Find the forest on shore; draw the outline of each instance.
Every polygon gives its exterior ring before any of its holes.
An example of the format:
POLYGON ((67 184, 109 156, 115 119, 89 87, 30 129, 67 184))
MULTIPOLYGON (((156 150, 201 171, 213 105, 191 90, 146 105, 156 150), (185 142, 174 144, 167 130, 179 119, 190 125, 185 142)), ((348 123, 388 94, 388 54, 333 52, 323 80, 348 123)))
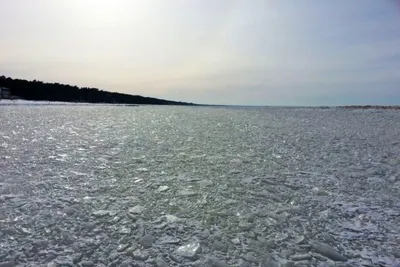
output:
POLYGON ((97 88, 79 87, 65 84, 55 83, 48 83, 36 80, 30 81, 22 79, 15 79, 8 77, 0 76, 0 87, 9 88, 12 96, 15 98, 36 101, 49 101, 72 102, 97 103, 126 104, 140 104, 163 105, 194 105, 196 104, 161 99, 121 93, 105 91, 97 88))

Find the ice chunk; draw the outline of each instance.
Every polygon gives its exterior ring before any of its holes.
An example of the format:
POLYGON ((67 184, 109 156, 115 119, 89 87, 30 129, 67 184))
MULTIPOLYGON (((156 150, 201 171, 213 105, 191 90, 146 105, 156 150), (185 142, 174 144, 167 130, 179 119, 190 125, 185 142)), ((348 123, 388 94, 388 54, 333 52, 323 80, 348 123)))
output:
POLYGON ((192 243, 186 244, 182 246, 180 246, 177 250, 177 254, 187 258, 195 258, 200 252, 201 254, 201 247, 199 243, 198 242, 194 242, 192 243))
POLYGON ((333 261, 347 261, 347 258, 338 252, 337 250, 330 246, 329 245, 316 242, 311 242, 310 244, 315 252, 324 256, 332 260, 333 261))
POLYGON ((105 210, 100 210, 93 212, 92 215, 99 218, 102 217, 109 215, 109 211, 105 210))
POLYGON ((184 196, 192 196, 197 195, 197 193, 191 190, 182 190, 178 192, 179 195, 184 196))
POLYGON ((180 242, 180 240, 174 237, 170 236, 165 236, 161 238, 160 237, 159 243, 162 244, 176 244, 180 242))
POLYGON ((172 223, 176 222, 180 220, 181 219, 173 215, 168 214, 164 216, 166 220, 168 223, 172 223))
POLYGON ((161 186, 156 190, 159 192, 164 192, 168 190, 170 188, 167 186, 161 186))
POLYGON ((136 206, 129 209, 129 213, 136 214, 140 214, 145 211, 145 207, 138 205, 136 205, 136 206))

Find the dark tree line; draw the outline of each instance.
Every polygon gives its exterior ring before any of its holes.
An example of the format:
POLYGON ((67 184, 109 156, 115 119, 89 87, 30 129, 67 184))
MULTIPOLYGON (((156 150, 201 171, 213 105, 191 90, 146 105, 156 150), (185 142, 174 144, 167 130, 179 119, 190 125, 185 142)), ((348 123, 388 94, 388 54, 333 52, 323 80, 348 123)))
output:
POLYGON ((12 95, 25 100, 40 100, 51 101, 74 102, 99 103, 137 104, 169 105, 194 105, 191 103, 179 102, 160 99, 120 93, 104 91, 96 88, 89 88, 85 87, 81 88, 74 86, 56 83, 47 83, 35 80, 31 81, 20 79, 14 79, 0 75, 0 86, 5 87, 10 89, 12 95))

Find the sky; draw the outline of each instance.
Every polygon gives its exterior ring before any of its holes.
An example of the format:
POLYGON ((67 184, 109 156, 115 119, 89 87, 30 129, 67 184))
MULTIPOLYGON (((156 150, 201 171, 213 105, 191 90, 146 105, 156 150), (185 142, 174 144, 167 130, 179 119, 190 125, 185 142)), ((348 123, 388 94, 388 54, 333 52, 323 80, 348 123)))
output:
POLYGON ((0 0, 0 74, 14 78, 32 79, 82 86, 95 87, 105 90, 199 103, 242 105, 296 105, 400 104, 400 0, 179 0, 0 0))

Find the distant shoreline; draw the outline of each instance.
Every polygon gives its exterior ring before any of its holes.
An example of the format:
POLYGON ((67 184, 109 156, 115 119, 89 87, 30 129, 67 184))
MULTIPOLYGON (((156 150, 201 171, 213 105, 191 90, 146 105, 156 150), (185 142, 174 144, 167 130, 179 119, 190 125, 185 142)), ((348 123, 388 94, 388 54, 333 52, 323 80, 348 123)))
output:
POLYGON ((0 76, 0 98, 9 99, 22 99, 32 101, 66 102, 71 103, 87 103, 110 104, 137 105, 168 105, 193 106, 197 104, 192 103, 168 100, 152 97, 148 97, 108 91, 97 88, 80 87, 66 84, 54 83, 48 83, 36 80, 30 81, 22 79, 15 79, 4 76, 0 76))
POLYGON ((387 106, 383 105, 351 105, 347 106, 340 106, 337 108, 350 109, 373 109, 390 110, 400 110, 400 106, 396 105, 391 105, 387 106))

